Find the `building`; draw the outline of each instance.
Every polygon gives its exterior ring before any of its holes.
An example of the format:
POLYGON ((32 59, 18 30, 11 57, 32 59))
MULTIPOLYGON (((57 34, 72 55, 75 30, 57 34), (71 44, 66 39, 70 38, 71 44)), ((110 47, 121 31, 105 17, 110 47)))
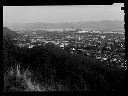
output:
POLYGON ((77 32, 80 33, 85 33, 90 32, 85 30, 81 30, 77 32))

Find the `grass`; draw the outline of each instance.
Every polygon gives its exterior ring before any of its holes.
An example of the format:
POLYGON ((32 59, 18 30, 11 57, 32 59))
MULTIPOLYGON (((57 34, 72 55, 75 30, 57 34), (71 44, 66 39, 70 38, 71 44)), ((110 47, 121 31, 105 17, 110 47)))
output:
POLYGON ((27 91, 25 92, 30 91, 63 91, 67 90, 67 87, 66 87, 60 83, 58 83, 54 82, 54 80, 49 80, 53 82, 47 83, 41 82, 42 83, 37 83, 35 79, 35 82, 33 79, 32 81, 32 76, 34 76, 34 74, 27 68, 28 69, 23 69, 21 70, 20 64, 18 64, 14 67, 9 68, 8 73, 7 71, 5 75, 4 73, 4 89, 5 93, 7 91, 27 91))

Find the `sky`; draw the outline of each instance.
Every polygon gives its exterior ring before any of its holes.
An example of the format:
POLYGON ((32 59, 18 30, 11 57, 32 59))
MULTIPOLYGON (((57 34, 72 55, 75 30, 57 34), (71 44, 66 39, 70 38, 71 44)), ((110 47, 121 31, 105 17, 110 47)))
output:
POLYGON ((73 22, 93 21, 110 20, 124 20, 124 11, 120 8, 124 6, 124 3, 115 3, 112 5, 74 5, 56 6, 3 6, 3 24, 18 23, 28 23, 45 22, 51 23, 66 22, 73 22))

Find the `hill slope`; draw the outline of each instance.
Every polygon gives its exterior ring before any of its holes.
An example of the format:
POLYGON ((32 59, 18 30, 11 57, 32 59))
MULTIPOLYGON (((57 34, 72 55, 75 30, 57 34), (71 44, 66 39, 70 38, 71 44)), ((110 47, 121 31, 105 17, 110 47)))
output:
POLYGON ((10 36, 11 38, 19 36, 19 34, 18 34, 14 31, 13 31, 6 27, 3 27, 3 37, 10 36))

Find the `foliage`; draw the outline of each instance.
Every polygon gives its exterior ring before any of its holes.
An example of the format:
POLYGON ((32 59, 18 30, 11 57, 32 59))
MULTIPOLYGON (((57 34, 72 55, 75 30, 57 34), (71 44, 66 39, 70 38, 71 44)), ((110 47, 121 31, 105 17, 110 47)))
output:
MULTIPOLYGON (((56 84, 55 82, 61 82, 62 85, 64 85, 68 86, 68 90, 89 90, 93 91, 98 90, 110 91, 114 89, 117 90, 119 90, 125 86, 125 71, 120 68, 118 68, 115 66, 113 66, 113 67, 106 64, 106 62, 101 62, 90 57, 81 55, 71 54, 66 50, 64 50, 57 46, 51 43, 46 44, 41 46, 36 46, 31 49, 27 48, 22 48, 16 47, 13 43, 13 42, 8 43, 10 42, 7 40, 5 40, 4 43, 3 52, 4 58, 3 63, 4 61, 4 68, 12 68, 9 66, 16 66, 17 62, 19 64, 20 62, 21 69, 25 69, 29 67, 30 69, 33 73, 35 77, 36 81, 38 81, 40 85, 41 84, 48 84, 46 85, 53 84, 54 88, 56 84), (49 80, 53 80, 53 82, 49 84, 49 80), (48 83, 43 83, 46 82, 48 83)), ((31 78, 34 82, 34 78, 32 77, 31 78)))

